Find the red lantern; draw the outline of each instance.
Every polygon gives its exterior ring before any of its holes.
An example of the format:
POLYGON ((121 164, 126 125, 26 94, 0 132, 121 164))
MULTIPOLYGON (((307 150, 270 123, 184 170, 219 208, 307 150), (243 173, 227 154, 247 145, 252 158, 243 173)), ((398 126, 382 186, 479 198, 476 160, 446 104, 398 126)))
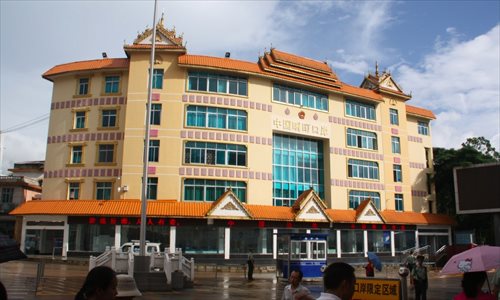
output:
POLYGON ((318 224, 314 222, 314 223, 311 224, 311 227, 314 228, 318 228, 318 224))
POLYGON ((97 219, 94 217, 89 217, 89 224, 96 224, 97 219))
POLYGON ((110 224, 115 225, 117 224, 117 219, 115 218, 110 218, 110 224))
POLYGON ((366 224, 362 224, 361 227, 362 229, 366 229, 367 225, 366 227, 366 224))
POLYGON ((149 218, 147 221, 147 225, 154 225, 153 221, 151 221, 153 220, 149 218))
POLYGON ((102 217, 100 218, 99 219, 99 224, 103 225, 107 224, 107 222, 106 218, 102 217))
POLYGON ((165 219, 159 219, 157 223, 158 225, 163 226, 165 225, 165 219))
POLYGON ((129 223, 129 222, 128 218, 126 218, 124 217, 120 219, 120 224, 123 225, 128 225, 129 223))
POLYGON ((258 221, 258 227, 260 228, 264 228, 265 226, 265 221, 258 221))
POLYGON ((286 227, 288 228, 292 228, 293 227, 293 223, 291 222, 287 222, 286 227))
POLYGON ((169 225, 172 226, 176 226, 176 220, 174 219, 170 219, 169 221, 169 225))
POLYGON ((235 222, 233 220, 229 220, 227 223, 228 226, 231 227, 235 225, 235 222))
POLYGON ((356 225, 355 224, 351 224, 351 229, 355 229, 356 227, 356 225))
POLYGON ((387 228, 387 227, 384 223, 382 226, 383 231, 384 230, 388 229, 387 228))
POLYGON ((372 229, 377 229, 377 225, 376 224, 372 224, 372 229))

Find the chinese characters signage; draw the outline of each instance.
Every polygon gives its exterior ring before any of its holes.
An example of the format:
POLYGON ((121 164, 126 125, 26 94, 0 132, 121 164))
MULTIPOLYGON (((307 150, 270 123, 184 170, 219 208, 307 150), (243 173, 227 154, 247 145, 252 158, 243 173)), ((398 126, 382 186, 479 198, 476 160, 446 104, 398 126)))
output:
POLYGON ((325 137, 329 137, 329 124, 321 122, 308 123, 303 121, 296 120, 292 120, 277 116, 273 116, 272 124, 272 128, 276 130, 284 131, 289 132, 311 136, 325 137))
POLYGON ((361 278, 357 278, 355 286, 355 292, 352 298, 354 300, 400 300, 400 280, 396 279, 381 279, 361 278))

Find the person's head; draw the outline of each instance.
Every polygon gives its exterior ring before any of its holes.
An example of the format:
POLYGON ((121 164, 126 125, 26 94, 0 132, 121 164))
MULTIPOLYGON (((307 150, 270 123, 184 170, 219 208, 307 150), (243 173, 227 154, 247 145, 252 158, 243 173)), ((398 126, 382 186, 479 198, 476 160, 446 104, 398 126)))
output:
POLYGON ((487 278, 487 276, 486 272, 482 271, 483 272, 467 272, 463 274, 462 285, 463 290, 467 297, 472 298, 476 297, 478 294, 487 278))
POLYGON ((88 274, 83 285, 78 293, 75 298, 75 300, 87 299, 88 300, 110 300, 115 299, 117 292, 117 280, 115 271, 109 267, 105 266, 99 266, 92 269, 88 274))
POLYGON ((329 265, 324 271, 323 278, 324 284, 324 288, 325 292, 333 293, 343 300, 350 300, 354 293, 354 289, 356 278, 354 272, 354 268, 348 264, 343 262, 336 262, 329 265))
POLYGON ((302 280, 303 276, 303 272, 300 270, 292 270, 291 274, 290 272, 289 282, 293 287, 297 287, 300 283, 302 280))
POLYGON ((419 255, 416 257, 417 263, 417 264, 422 265, 424 261, 424 257, 425 258, 423 255, 419 255))
POLYGON ((118 274, 120 275, 117 275, 117 292, 116 299, 125 300, 130 300, 137 296, 142 296, 141 292, 137 289, 136 283, 133 277, 129 275, 122 274, 118 274))

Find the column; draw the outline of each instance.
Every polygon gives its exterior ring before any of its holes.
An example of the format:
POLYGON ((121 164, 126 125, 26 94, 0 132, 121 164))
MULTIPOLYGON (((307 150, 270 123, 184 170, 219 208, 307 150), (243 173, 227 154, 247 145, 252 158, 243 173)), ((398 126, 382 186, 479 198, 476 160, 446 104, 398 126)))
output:
POLYGON ((21 236, 20 245, 20 249, 24 254, 26 246, 25 248, 26 232, 27 230, 26 225, 27 227, 26 217, 23 216, 22 219, 21 236))
POLYGON ((452 234, 451 227, 448 227, 448 245, 450 245, 451 247, 452 243, 452 234))
POLYGON ((418 227, 415 231, 415 249, 418 249, 419 247, 419 240, 418 227))
POLYGON ((337 249, 337 257, 340 258, 341 256, 341 232, 338 228, 336 231, 336 235, 337 239, 336 237, 337 249))
POLYGON ((170 235, 169 252, 173 254, 174 252, 175 254, 176 240, 176 226, 170 226, 170 235))
POLYGON ((63 230, 63 234, 62 253, 62 259, 65 260, 67 259, 67 253, 69 245, 69 226, 68 221, 66 216, 65 225, 63 230))
POLYGON ((363 230, 363 234, 364 250, 364 256, 367 257, 368 247, 368 232, 367 230, 363 230))
POLYGON ((230 228, 226 226, 225 231, 224 249, 224 259, 228 260, 230 257, 230 228))
POLYGON ((392 229, 390 232, 391 246, 391 256, 395 257, 395 233, 392 229))
POLYGON ((277 259, 277 254, 278 240, 278 236, 277 238, 278 233, 278 229, 273 229, 273 259, 277 259))
POLYGON ((119 250, 122 243, 121 242, 121 225, 115 225, 115 249, 119 250))
MULTIPOLYGON (((267 247, 267 241, 268 237, 266 228, 262 228, 258 231, 260 231, 258 243, 258 249, 260 249, 260 253, 265 254, 269 253, 268 252, 267 247)), ((257 253, 259 253, 258 251, 257 253)))

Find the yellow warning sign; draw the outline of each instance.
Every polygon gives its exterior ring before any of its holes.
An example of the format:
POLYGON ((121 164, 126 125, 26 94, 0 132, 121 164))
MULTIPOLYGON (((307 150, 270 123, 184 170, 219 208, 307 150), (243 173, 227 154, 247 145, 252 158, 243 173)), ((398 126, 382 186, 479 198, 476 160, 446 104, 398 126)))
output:
POLYGON ((351 300, 400 300, 400 279, 390 279, 368 278, 357 278, 355 286, 355 292, 351 300))

